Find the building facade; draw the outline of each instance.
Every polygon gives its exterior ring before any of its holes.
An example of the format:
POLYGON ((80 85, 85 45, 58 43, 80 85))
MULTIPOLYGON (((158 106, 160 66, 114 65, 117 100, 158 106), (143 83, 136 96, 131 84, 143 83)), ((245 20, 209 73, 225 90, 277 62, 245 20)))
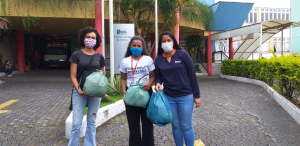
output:
MULTIPOLYGON (((291 20, 291 2, 288 0, 280 0, 276 1, 270 0, 217 0, 214 2, 220 2, 224 1, 231 2, 250 2, 254 3, 254 4, 245 21, 243 25, 244 26, 250 25, 261 22, 273 20, 277 19, 290 21, 294 21, 296 20, 291 20)), ((291 42, 292 29, 290 27, 289 29, 285 29, 283 32, 283 51, 281 48, 281 32, 280 32, 265 42, 263 43, 262 48, 258 48, 255 52, 253 58, 258 59, 259 55, 258 51, 259 52, 261 53, 262 57, 266 57, 267 58, 273 56, 270 50, 274 50, 273 51, 278 54, 282 54, 281 53, 282 50, 284 54, 288 54, 293 51, 294 52, 291 42)), ((227 53, 228 55, 229 49, 228 44, 228 40, 223 40, 215 43, 219 48, 215 47, 217 51, 223 51, 227 53)), ((233 48, 235 49, 240 45, 241 41, 238 41, 234 42, 233 48)), ((294 8, 298 10, 299 12, 299 8, 294 8)), ((294 4, 296 1, 299 3, 297 0, 293 0, 295 1, 294 4)), ((250 60, 253 57, 249 57, 250 60)))
MULTIPOLYGON (((291 1, 290 8, 291 6, 290 14, 290 18, 292 22, 300 22, 300 1, 298 0, 289 0, 291 1)), ((291 38, 292 42, 291 45, 293 49, 293 52, 296 53, 300 53, 300 28, 298 27, 296 28, 292 28, 291 38)))

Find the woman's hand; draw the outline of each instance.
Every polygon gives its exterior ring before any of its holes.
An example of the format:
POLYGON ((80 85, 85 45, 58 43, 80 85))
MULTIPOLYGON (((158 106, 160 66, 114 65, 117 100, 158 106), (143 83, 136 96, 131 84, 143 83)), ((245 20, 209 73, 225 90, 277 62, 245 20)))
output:
POLYGON ((79 94, 84 97, 86 98, 90 98, 94 96, 86 95, 85 96, 85 92, 82 91, 80 87, 77 91, 78 93, 79 94))
POLYGON ((123 92, 123 100, 125 103, 125 98, 126 92, 123 92))
POLYGON ((194 98, 194 102, 196 106, 196 108, 200 107, 201 105, 201 103, 200 98, 194 98))
POLYGON ((145 84, 143 88, 141 88, 145 91, 148 91, 151 87, 151 85, 149 84, 146 85, 145 84))
POLYGON ((155 90, 157 93, 159 88, 162 92, 162 88, 160 84, 158 82, 155 87, 155 90))

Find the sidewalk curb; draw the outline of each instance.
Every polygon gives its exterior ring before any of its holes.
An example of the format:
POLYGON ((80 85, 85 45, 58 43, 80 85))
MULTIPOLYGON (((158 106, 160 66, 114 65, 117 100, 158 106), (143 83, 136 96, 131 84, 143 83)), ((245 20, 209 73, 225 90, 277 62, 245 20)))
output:
POLYGON ((208 73, 196 73, 196 76, 208 76, 208 73))
MULTIPOLYGON (((98 110, 96 122, 96 127, 98 127, 110 119, 123 112, 124 110, 125 112, 125 107, 123 99, 120 100, 114 103, 101 108, 98 110)), ((67 118, 65 122, 65 136, 68 140, 70 137, 72 125, 72 122, 73 112, 71 112, 69 116, 67 118)), ((86 129, 87 125, 86 116, 85 114, 82 121, 82 124, 80 130, 80 138, 85 136, 86 129)))
POLYGON ((230 80, 231 80, 248 83, 254 84, 262 87, 271 95, 284 110, 300 125, 300 109, 297 107, 292 103, 284 97, 281 95, 279 93, 264 82, 259 80, 252 79, 241 77, 225 75, 223 75, 221 73, 220 77, 223 78, 230 80))

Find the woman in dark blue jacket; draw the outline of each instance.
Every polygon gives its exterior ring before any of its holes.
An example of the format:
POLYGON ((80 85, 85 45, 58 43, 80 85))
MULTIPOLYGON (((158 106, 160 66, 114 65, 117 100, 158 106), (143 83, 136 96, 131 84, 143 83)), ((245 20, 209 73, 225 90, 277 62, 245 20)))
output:
POLYGON ((156 88, 155 86, 156 92, 158 89, 162 90, 161 84, 163 83, 164 92, 167 96, 171 107, 173 117, 172 124, 172 130, 174 139, 177 146, 183 146, 183 139, 184 139, 186 146, 194 146, 195 135, 192 124, 192 118, 194 102, 196 104, 196 108, 200 107, 201 103, 200 98, 200 92, 194 68, 193 62, 191 58, 187 52, 181 49, 176 40, 173 34, 169 32, 165 32, 160 35, 158 47, 158 54, 155 62, 156 88))

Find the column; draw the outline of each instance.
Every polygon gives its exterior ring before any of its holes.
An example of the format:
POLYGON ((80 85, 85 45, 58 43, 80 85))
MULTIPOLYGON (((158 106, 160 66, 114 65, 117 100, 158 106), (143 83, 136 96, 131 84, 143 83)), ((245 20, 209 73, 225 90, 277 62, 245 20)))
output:
MULTIPOLYGON (((102 12, 101 7, 101 0, 95 0, 95 28, 96 28, 98 33, 100 34, 101 38, 102 41, 102 17, 101 10, 102 12)), ((99 48, 97 48, 97 50, 96 51, 101 54, 102 54, 102 45, 105 45, 105 42, 101 42, 101 44, 99 48)), ((104 53, 103 55, 105 55, 104 53)))
POLYGON ((229 59, 233 60, 233 43, 232 38, 229 38, 229 59))
POLYGON ((156 51, 155 47, 156 49, 155 42, 155 33, 152 33, 151 36, 151 45, 152 49, 151 54, 152 59, 155 60, 156 56, 156 51), (153 46, 153 47, 152 48, 152 46, 153 46))
POLYGON ((212 46, 211 37, 211 33, 210 31, 207 39, 207 48, 208 46, 207 51, 207 70, 208 76, 212 75, 212 46))
POLYGON ((179 45, 179 26, 180 18, 179 11, 178 7, 175 11, 175 17, 177 21, 177 23, 174 30, 174 35, 177 42, 179 45))
POLYGON ((25 58, 24 49, 24 35, 23 31, 17 31, 17 61, 18 71, 19 69, 20 73, 24 73, 25 58))

